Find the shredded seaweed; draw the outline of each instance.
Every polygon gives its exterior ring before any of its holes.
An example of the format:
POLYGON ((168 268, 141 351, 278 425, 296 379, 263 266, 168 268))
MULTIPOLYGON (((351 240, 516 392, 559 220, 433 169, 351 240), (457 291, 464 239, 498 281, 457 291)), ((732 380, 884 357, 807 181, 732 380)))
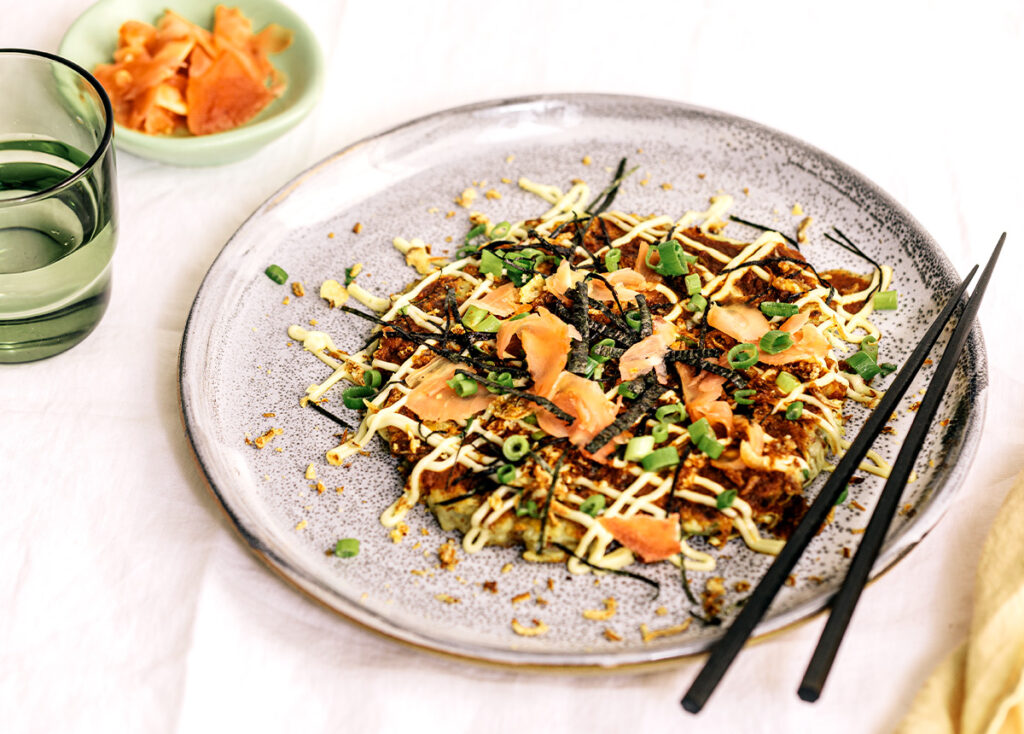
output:
POLYGON ((559 474, 563 464, 567 452, 562 452, 552 471, 552 479, 550 484, 542 511, 542 516, 541 527, 538 540, 537 551, 538 554, 542 553, 546 542, 546 534, 549 515, 555 488, 559 479, 559 474))
POLYGON ((567 371, 577 374, 584 374, 587 368, 590 342, 589 329, 589 320, 587 286, 583 280, 576 284, 572 307, 570 313, 572 318, 571 322, 582 338, 572 340, 566 367, 567 371))
POLYGON ((795 239, 791 238, 783 233, 778 231, 776 228, 763 225, 744 219, 734 215, 729 215, 729 219, 761 231, 771 231, 778 234, 789 244, 799 251, 800 251, 799 245, 795 239))
POLYGON ((692 591, 689 584, 686 572, 685 562, 685 558, 681 552, 680 555, 680 571, 681 581, 685 596, 694 605, 699 606, 699 603, 692 591))
MULTIPOLYGON (((603 241, 603 247, 611 248, 611 243, 612 241, 608 233, 606 223, 604 219, 598 216, 597 219, 601 233, 601 237, 603 241)), ((601 267, 604 267, 603 258, 601 261, 601 267)))
POLYGON ((653 332, 652 316, 644 295, 638 293, 636 300, 641 319, 641 327, 639 333, 641 339, 651 336, 653 332))
POLYGON ((726 378, 732 384, 738 388, 742 389, 746 387, 749 383, 745 375, 738 371, 730 369, 714 363, 704 361, 701 366, 702 369, 726 378))
POLYGON ((868 293, 865 300, 870 299, 874 293, 880 289, 882 280, 882 268, 876 261, 869 256, 847 236, 835 226, 833 229, 845 242, 841 241, 827 232, 824 236, 844 249, 865 260, 875 268, 878 274, 878 282, 868 293))
POLYGON ((610 207, 617 195, 622 181, 636 171, 640 166, 636 166, 626 172, 625 168, 627 164, 627 158, 623 157, 620 161, 618 165, 612 181, 588 206, 585 211, 592 216, 598 216, 610 207))
MULTIPOLYGON (((591 298, 589 302, 590 307, 598 309, 609 318, 612 327, 616 329, 621 334, 622 338, 617 340, 631 344, 638 340, 636 333, 628 324, 625 320, 625 312, 617 298, 614 299, 619 310, 618 315, 609 307, 601 301, 591 298)), ((595 273, 594 276, 601 277, 600 275, 595 273)))
POLYGON ((626 411, 617 417, 613 423, 604 429, 586 446, 586 450, 591 453, 596 453, 616 436, 632 426, 645 414, 652 403, 656 400, 660 393, 652 372, 643 378, 645 387, 626 411))
POLYGON ((591 351, 594 355, 604 357, 611 359, 619 359, 626 350, 618 347, 598 344, 592 347, 591 351))
POLYGON ((307 401, 307 405, 322 415, 341 426, 353 432, 357 430, 348 423, 331 412, 325 409, 314 401, 312 400, 307 401))
POLYGON ((721 350, 711 347, 704 348, 682 349, 671 349, 666 353, 665 362, 680 362, 694 366, 698 366, 698 363, 704 360, 718 358, 721 354, 721 350))
POLYGON ((658 581, 634 572, 617 569, 608 568, 597 565, 578 555, 567 547, 555 541, 554 546, 568 555, 578 560, 587 566, 596 570, 602 571, 635 579, 653 587, 657 591, 653 599, 659 598, 661 585, 658 581))
POLYGON ((599 341, 604 338, 609 338, 618 343, 624 343, 630 346, 631 342, 626 340, 622 331, 611 324, 601 323, 595 321, 590 324, 591 337, 592 341, 599 341))

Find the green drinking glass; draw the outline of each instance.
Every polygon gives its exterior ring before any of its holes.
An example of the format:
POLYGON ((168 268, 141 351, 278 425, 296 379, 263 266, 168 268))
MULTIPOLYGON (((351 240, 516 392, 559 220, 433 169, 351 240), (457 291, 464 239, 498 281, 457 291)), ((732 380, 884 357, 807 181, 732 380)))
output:
POLYGON ((58 56, 34 50, 0 49, 0 280, 0 363, 26 362, 51 357, 81 342, 96 326, 107 308, 111 281, 111 260, 115 247, 117 228, 115 162, 112 141, 114 121, 110 101, 100 84, 84 69, 58 56))

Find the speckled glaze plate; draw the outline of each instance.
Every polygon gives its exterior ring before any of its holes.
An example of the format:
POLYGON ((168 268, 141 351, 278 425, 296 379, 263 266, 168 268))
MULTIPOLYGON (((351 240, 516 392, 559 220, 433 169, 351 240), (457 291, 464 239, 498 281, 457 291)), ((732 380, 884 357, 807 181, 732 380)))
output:
MULTIPOLYGON (((632 97, 557 95, 489 102, 437 113, 351 145, 287 184, 251 216, 219 254, 197 295, 185 331, 180 360, 181 405, 187 432, 210 486, 250 547, 292 585, 349 619, 401 642, 478 661, 533 667, 615 667, 671 660, 705 650, 723 629, 692 622, 684 632, 644 642, 639 628, 664 629, 688 620, 691 607, 668 564, 642 569, 662 583, 657 599, 649 587, 622 576, 569 575, 562 564, 528 564, 513 549, 489 549, 461 558, 454 571, 438 568, 437 548, 448 537, 422 505, 409 514, 410 535, 395 544, 377 518, 401 490, 396 465, 380 441, 348 467, 329 466, 324 459, 341 428, 298 402, 307 386, 327 378, 327 368, 287 339, 287 326, 315 321, 342 349, 357 350, 368 335, 367 324, 330 309, 316 295, 322 279, 343 277, 345 266, 363 262, 362 285, 382 295, 401 290, 415 275, 391 244, 393 236, 420 237, 444 252, 466 233, 468 212, 452 200, 475 181, 481 194, 472 207, 500 222, 540 214, 547 206, 513 184, 520 175, 566 188, 572 178, 583 178, 599 191, 622 155, 641 167, 619 191, 616 209, 677 215, 703 207, 720 190, 737 196, 733 213, 792 234, 801 217, 790 214, 796 202, 815 219, 806 253, 817 267, 866 268, 821 236, 827 226, 838 226, 876 260, 893 265, 900 310, 877 315, 885 361, 901 362, 959 278, 934 240, 890 197, 850 168, 805 143, 746 120, 672 102, 632 97), (273 262, 307 286, 301 299, 262 273, 273 262), (518 637, 510 628, 512 618, 543 621, 550 630, 542 637, 518 637), (342 537, 359 537, 362 552, 349 560, 324 554, 342 537), (606 621, 587 620, 581 610, 602 608, 607 597, 616 597, 619 610, 606 621), (273 428, 284 431, 261 451, 244 442, 273 428), (311 462, 327 491, 320 493, 303 475, 311 462), (502 198, 485 198, 491 188, 502 198)), ((976 327, 875 570, 879 574, 909 551, 939 520, 969 467, 983 423, 987 375, 982 335, 976 327)), ((841 580, 846 550, 855 548, 869 515, 847 502, 812 545, 757 632, 776 630, 821 610, 841 580)), ((770 561, 734 540, 719 552, 716 572, 689 574, 698 592, 712 575, 726 579, 728 610, 743 596, 736 582, 755 582, 770 561)), ((883 483, 871 476, 850 494, 869 511, 883 483)), ((931 376, 925 373, 900 410, 895 431, 904 434, 914 397, 931 376)), ((849 409, 848 436, 856 433, 864 414, 856 404, 849 409)), ((328 406, 354 424, 359 418, 334 399, 328 406)), ((727 233, 752 239, 756 233, 732 223, 727 233)), ((882 440, 882 454, 891 460, 897 447, 882 440)))

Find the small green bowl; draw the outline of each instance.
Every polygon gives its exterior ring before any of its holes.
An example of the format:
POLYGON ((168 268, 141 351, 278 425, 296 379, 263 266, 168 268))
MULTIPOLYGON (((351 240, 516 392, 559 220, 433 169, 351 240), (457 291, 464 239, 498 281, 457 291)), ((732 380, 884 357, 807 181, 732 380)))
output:
POLYGON ((272 63, 286 75, 287 87, 284 93, 251 121, 233 130, 203 136, 181 135, 157 136, 115 126, 114 143, 120 150, 166 163, 183 166, 209 166, 230 163, 247 157, 300 122, 314 106, 320 94, 324 74, 322 56, 314 34, 301 18, 281 2, 268 0, 100 0, 84 12, 69 28, 60 45, 59 54, 92 71, 98 64, 112 62, 120 25, 129 19, 155 23, 169 7, 187 19, 206 28, 212 28, 214 8, 219 4, 237 7, 251 20, 256 32, 271 22, 293 31, 293 42, 284 52, 270 56, 272 63))

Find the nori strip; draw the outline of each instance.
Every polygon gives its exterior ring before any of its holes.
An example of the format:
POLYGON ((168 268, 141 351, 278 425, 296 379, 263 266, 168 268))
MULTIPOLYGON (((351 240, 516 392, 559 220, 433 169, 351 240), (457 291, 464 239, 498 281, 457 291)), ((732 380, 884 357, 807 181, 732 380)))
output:
POLYGON ((659 395, 659 391, 652 372, 644 377, 645 388, 638 396, 631 406, 610 425, 603 430, 586 446, 586 450, 591 453, 596 453, 616 436, 632 426, 646 413, 650 406, 659 395))
POLYGON ((638 294, 636 297, 636 302, 641 318, 641 327, 639 333, 641 339, 651 336, 653 333, 652 317, 644 295, 638 294))
POLYGON ((354 428, 345 421, 322 407, 312 400, 307 401, 307 405, 313 408, 317 412, 350 431, 354 431, 357 429, 354 428))
POLYGON ((587 286, 583 280, 576 284, 572 307, 570 313, 572 318, 571 323, 581 335, 581 339, 572 339, 566 367, 566 371, 577 374, 583 374, 587 369, 590 339, 589 334, 589 322, 587 286))
POLYGON ((706 347, 708 348, 683 349, 679 350, 671 349, 666 353, 665 362, 681 362, 693 366, 697 366, 700 361, 719 357, 722 351, 716 348, 706 347))
POLYGON ((613 574, 625 576, 645 583, 655 588, 657 593, 653 599, 657 599, 660 595, 660 583, 656 580, 647 577, 637 573, 616 569, 601 567, 576 554, 569 548, 559 543, 552 543, 555 547, 572 557, 578 560, 588 567, 613 574))
POLYGON ((559 473, 563 464, 567 452, 563 452, 559 457, 552 472, 552 480, 549 487, 542 512, 542 519, 537 548, 537 554, 542 553, 546 542, 546 533, 551 504, 555 488, 559 478, 559 473))
POLYGON ((729 219, 745 225, 762 231, 772 231, 778 234, 789 244, 799 251, 800 251, 799 245, 795 240, 780 232, 775 228, 761 225, 734 215, 729 215, 729 219))
POLYGON ((598 356, 608 357, 610 359, 618 359, 626 350, 618 347, 605 345, 596 345, 590 349, 592 353, 598 356))
POLYGON ((832 229, 844 240, 846 244, 840 241, 826 232, 825 237, 850 252, 860 257, 868 262, 875 268, 879 275, 878 284, 871 289, 865 299, 870 299, 876 291, 880 290, 882 279, 882 270, 880 265, 863 251, 848 237, 836 227, 832 229))
POLYGON ((620 160, 614 177, 612 181, 588 206, 585 211, 592 216, 597 216, 609 208, 613 202, 618 192, 619 187, 623 180, 637 170, 640 166, 636 166, 628 171, 624 171, 627 163, 627 157, 620 160))
POLYGON ((741 389, 745 388, 749 384, 747 378, 741 373, 714 363, 705 362, 700 366, 705 370, 724 377, 735 386, 741 389))

